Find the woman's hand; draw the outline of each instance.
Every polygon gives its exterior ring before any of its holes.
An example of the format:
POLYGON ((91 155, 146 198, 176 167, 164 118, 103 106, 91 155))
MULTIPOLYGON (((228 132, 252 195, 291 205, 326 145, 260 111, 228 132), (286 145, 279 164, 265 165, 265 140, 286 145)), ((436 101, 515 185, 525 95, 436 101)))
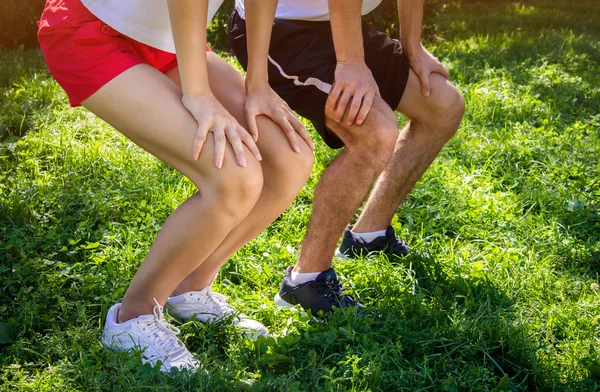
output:
POLYGON ((244 143, 257 159, 261 162, 262 158, 255 142, 252 137, 222 105, 211 93, 201 93, 203 94, 184 95, 182 101, 187 110, 191 113, 198 123, 198 127, 193 149, 193 157, 196 161, 199 156, 207 137, 209 131, 214 133, 215 151, 215 164, 218 169, 222 168, 225 153, 226 141, 229 141, 233 149, 238 164, 243 167, 247 167, 246 155, 243 147, 244 143))
POLYGON ((308 133, 301 122, 295 115, 284 100, 279 97, 270 87, 266 82, 256 87, 248 87, 245 108, 246 117, 250 133, 256 142, 258 139, 258 130, 256 117, 260 115, 264 115, 268 117, 280 127, 288 138, 290 146, 295 152, 300 153, 300 149, 297 138, 298 134, 314 151, 315 147, 312 142, 308 133))

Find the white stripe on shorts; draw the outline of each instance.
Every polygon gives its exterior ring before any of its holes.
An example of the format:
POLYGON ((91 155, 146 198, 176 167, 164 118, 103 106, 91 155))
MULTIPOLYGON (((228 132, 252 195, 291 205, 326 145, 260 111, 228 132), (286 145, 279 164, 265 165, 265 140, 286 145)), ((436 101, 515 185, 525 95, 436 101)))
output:
POLYGON ((316 78, 311 77, 307 78, 305 82, 301 82, 298 76, 291 76, 285 73, 281 66, 270 56, 268 56, 269 61, 277 68, 282 76, 290 80, 293 80, 295 85, 300 86, 314 86, 323 92, 327 94, 331 93, 332 85, 322 81, 316 78))

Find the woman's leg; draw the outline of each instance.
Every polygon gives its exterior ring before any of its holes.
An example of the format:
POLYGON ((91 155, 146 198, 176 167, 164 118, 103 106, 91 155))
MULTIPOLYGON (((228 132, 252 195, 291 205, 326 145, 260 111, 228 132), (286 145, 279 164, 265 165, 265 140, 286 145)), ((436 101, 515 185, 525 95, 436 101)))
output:
POLYGON ((83 102, 83 106, 113 126, 134 142, 190 179, 197 187, 199 191, 180 206, 171 214, 162 227, 124 297, 119 316, 119 323, 143 314, 151 314, 154 306, 153 297, 163 306, 178 284, 212 253, 253 208, 261 193, 263 181, 260 165, 247 149, 248 167, 242 168, 237 165, 232 149, 228 145, 222 170, 216 169, 214 162, 214 141, 210 133, 197 162, 193 160, 192 149, 198 124, 181 103, 181 89, 164 75, 150 66, 143 64, 129 69, 111 81, 83 102))
MULTIPOLYGON (((257 144, 263 158, 261 163, 264 184, 260 197, 249 214, 225 239, 203 263, 178 286, 172 295, 177 295, 187 291, 199 290, 209 286, 223 264, 239 249, 262 232, 267 227, 290 205, 309 177, 313 166, 313 154, 310 148, 300 139, 301 153, 297 153, 292 150, 282 130, 268 118, 262 116, 258 119, 259 135, 257 144)), ((243 105, 245 94, 243 77, 220 57, 213 53, 208 53, 209 75, 212 91, 219 100, 238 121, 242 126, 246 127, 243 105)), ((175 83, 180 84, 178 71, 174 70, 167 74, 175 83)))

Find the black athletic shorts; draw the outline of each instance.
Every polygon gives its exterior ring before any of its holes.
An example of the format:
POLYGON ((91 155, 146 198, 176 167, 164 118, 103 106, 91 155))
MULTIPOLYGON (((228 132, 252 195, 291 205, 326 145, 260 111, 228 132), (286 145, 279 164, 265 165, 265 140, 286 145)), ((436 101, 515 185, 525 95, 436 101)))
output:
MULTIPOLYGON (((325 105, 334 80, 336 61, 330 22, 275 19, 273 27, 269 53, 269 84, 297 113, 311 121, 327 145, 333 148, 340 148, 344 146, 342 141, 330 130, 325 125, 325 105)), ((365 51, 365 62, 370 69, 379 88, 382 98, 394 111, 397 107, 405 90, 409 72, 409 64, 401 48, 400 42, 391 38, 363 21, 363 40, 365 51)), ((229 37, 232 48, 243 68, 247 69, 248 60, 245 22, 235 10, 230 18, 229 29, 229 37)))

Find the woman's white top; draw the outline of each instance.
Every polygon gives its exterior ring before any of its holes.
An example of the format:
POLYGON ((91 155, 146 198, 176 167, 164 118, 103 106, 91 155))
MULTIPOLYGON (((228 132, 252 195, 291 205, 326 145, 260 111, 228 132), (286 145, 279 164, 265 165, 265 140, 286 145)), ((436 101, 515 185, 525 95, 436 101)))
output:
MULTIPOLYGON (((328 4, 328 0, 279 0, 275 17, 279 19, 301 20, 312 21, 326 21, 330 20, 328 4)), ((383 0, 363 0, 362 5, 362 15, 366 15, 375 9, 383 0)), ((244 0, 236 0, 236 9, 240 16, 245 19, 244 0)))
MULTIPOLYGON (((168 9, 167 0, 81 0, 84 6, 99 19, 123 35, 150 46, 171 53, 175 53, 175 47, 168 9)), ((210 22, 223 2, 223 0, 209 0, 207 25, 210 22)))

